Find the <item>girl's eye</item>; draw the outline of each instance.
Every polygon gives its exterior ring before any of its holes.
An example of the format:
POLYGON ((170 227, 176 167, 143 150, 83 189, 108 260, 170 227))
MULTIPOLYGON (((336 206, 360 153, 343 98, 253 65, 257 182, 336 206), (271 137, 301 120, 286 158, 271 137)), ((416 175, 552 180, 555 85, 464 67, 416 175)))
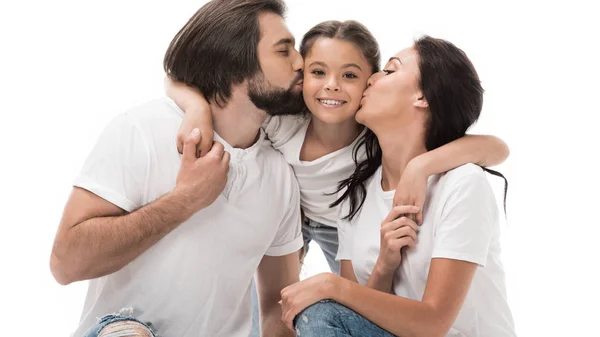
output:
POLYGON ((311 73, 318 76, 321 76, 325 74, 322 70, 314 69, 316 70, 312 70, 311 73))
POLYGON ((382 72, 386 75, 388 75, 394 72, 395 71, 391 70, 383 69, 382 72))
POLYGON ((353 73, 347 73, 343 75, 345 76, 344 77, 351 79, 354 79, 359 77, 353 73))

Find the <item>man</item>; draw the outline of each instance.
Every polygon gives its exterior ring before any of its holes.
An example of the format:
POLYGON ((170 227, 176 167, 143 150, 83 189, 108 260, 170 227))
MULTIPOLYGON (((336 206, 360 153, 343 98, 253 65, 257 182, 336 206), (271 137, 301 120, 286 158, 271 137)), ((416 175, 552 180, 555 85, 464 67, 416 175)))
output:
POLYGON ((183 114, 174 103, 166 99, 151 102, 116 117, 104 131, 76 181, 58 229, 51 257, 51 271, 60 284, 90 279, 90 284, 80 324, 73 336, 166 336, 171 337, 202 336, 247 337, 251 326, 250 287, 255 271, 260 301, 262 336, 286 336, 290 334, 281 321, 280 290, 299 280, 298 251, 302 246, 298 187, 292 172, 279 153, 272 149, 260 128, 267 114, 298 113, 304 108, 300 92, 302 59, 294 47, 294 40, 284 24, 284 3, 279 0, 214 0, 202 7, 174 38, 165 56, 164 69, 172 79, 196 88, 209 99, 214 119, 216 141, 209 152, 196 159, 195 150, 202 137, 196 129, 187 137, 182 156, 177 153, 175 139, 183 114))

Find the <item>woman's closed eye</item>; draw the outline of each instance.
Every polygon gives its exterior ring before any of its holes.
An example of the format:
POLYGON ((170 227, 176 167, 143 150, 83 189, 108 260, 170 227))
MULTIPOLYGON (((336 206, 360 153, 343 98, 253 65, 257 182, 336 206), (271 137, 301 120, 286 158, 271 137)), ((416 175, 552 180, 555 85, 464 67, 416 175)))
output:
POLYGON ((384 69, 381 71, 386 75, 388 75, 395 72, 394 70, 384 69))

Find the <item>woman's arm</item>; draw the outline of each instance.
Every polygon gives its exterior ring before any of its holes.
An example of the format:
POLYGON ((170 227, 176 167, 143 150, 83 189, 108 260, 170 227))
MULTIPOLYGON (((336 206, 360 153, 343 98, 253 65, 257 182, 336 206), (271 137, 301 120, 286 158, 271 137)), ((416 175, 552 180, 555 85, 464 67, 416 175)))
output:
POLYGON ((167 96, 171 98, 185 114, 184 118, 177 133, 177 147, 179 152, 183 154, 183 143, 189 133, 195 128, 200 129, 201 141, 197 148, 196 153, 197 157, 203 156, 211 149, 214 138, 212 115, 210 106, 202 94, 196 90, 180 82, 173 82, 169 77, 165 77, 165 89, 167 96))
POLYGON ((387 217, 382 221, 380 231, 380 249, 378 258, 367 283, 367 287, 387 293, 391 293, 395 273, 401 263, 403 250, 415 247, 417 239, 417 224, 408 217, 421 211, 415 206, 407 206, 403 205, 393 207, 387 217))
POLYGON ((317 275, 283 289, 281 293, 282 303, 282 318, 288 327, 293 331, 293 319, 307 307, 323 299, 331 299, 353 310, 384 329, 396 335, 406 337, 444 337, 454 322, 466 297, 477 267, 476 263, 443 258, 432 258, 425 291, 422 301, 413 300, 376 290, 331 273, 325 273, 317 275))
POLYGON ((390 294, 385 293, 339 278, 334 283, 331 299, 343 304, 393 334, 406 337, 413 336, 441 337, 445 336, 454 322, 466 297, 477 267, 475 263, 457 260, 436 258, 431 260, 430 270, 426 287, 422 301, 417 301, 390 294))

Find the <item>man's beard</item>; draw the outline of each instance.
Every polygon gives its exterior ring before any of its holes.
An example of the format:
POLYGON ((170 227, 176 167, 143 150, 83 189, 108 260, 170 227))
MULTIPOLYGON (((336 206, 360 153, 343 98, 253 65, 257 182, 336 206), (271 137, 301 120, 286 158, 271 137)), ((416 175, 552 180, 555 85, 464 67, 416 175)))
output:
POLYGON ((266 81, 261 71, 249 80, 248 85, 248 95, 250 99, 256 107, 264 111, 269 115, 273 116, 280 115, 295 115, 300 114, 306 111, 306 106, 301 92, 293 92, 298 81, 302 80, 302 73, 299 74, 288 89, 285 89, 272 85, 266 81))

